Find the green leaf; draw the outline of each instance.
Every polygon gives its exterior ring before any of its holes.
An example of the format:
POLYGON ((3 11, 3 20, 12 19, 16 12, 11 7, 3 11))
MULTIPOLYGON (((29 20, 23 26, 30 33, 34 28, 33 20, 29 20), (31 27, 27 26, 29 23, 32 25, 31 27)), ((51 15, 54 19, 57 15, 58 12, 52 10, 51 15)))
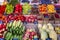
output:
POLYGON ((10 4, 12 4, 14 6, 19 3, 19 0, 11 0, 10 4))
POLYGON ((5 35, 5 39, 8 40, 11 38, 12 34, 9 32, 5 35))

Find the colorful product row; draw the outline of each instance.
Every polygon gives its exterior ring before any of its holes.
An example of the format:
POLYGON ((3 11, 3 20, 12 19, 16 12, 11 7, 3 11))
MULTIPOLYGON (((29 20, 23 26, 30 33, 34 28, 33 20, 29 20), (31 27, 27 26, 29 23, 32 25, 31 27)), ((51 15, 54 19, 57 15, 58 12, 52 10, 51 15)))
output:
POLYGON ((37 7, 35 7, 35 5, 32 6, 27 3, 26 2, 23 6, 20 4, 16 4, 14 8, 14 6, 11 5, 13 4, 1 5, 0 6, 0 10, 1 8, 0 13, 1 14, 13 14, 11 13, 18 14, 25 14, 23 15, 31 14, 42 14, 51 13, 55 13, 59 11, 60 11, 60 7, 56 7, 56 8, 55 10, 55 6, 51 4, 45 5, 47 4, 42 4, 37 6, 36 4, 37 7), (59 9, 58 10, 58 8, 59 8, 59 9))
MULTIPOLYGON (((2 40, 6 39, 6 40, 12 40, 13 39, 13 40, 40 40, 41 39, 41 40, 52 40, 52 39, 57 40, 57 34, 55 33, 59 31, 59 29, 57 27, 56 30, 54 30, 54 28, 53 25, 50 23, 45 24, 44 22, 43 24, 38 23, 37 27, 39 31, 38 31, 34 28, 34 25, 33 28, 28 28, 26 29, 26 26, 24 26, 24 24, 20 20, 16 21, 16 20, 9 22, 7 24, 0 24, 0 25, 4 25, 4 27, 0 26, 1 29, 0 31, 0 34, 1 34, 1 32, 3 32, 2 36, 0 35, 0 38, 2 40), (3 31, 3 29, 7 29, 3 31), (6 32, 5 34, 4 32, 6 32), (37 33, 37 32, 39 32, 37 33), (40 33, 38 34, 38 33, 40 33), (17 23, 17 24, 16 24, 17 23), (2 30, 2 31, 1 30, 2 30), (56 32, 55 31, 56 31, 56 32), (39 34, 40 34, 40 35, 39 34), (54 35, 53 34, 54 34, 54 35)), ((30 27, 32 24, 30 26, 27 26, 30 27)))
POLYGON ((18 21, 14 21, 6 24, 2 23, 4 24, 0 24, 0 37, 1 39, 0 40, 4 40, 5 39, 6 40, 12 40, 13 38, 17 38, 18 40, 22 40, 23 35, 25 28, 23 25, 23 24, 19 19, 18 21), (16 25, 16 23, 17 23, 17 24, 16 25), (3 39, 3 38, 4 38, 4 39, 3 39))
POLYGON ((33 22, 31 23, 36 22, 38 21, 36 20, 46 20, 44 19, 51 20, 58 20, 56 19, 60 20, 60 14, 49 15, 49 14, 37 15, 16 15, 10 14, 12 15, 5 15, 7 16, 3 15, 0 15, 0 20, 7 23, 8 22, 12 20, 21 20, 23 22, 30 22, 28 23, 33 22))
POLYGON ((16 16, 12 15, 7 15, 9 16, 1 16, 0 20, 7 23, 8 22, 12 20, 21 20, 22 22, 27 21, 28 22, 32 22, 37 21, 37 17, 33 15, 26 16, 22 15, 14 15, 16 16))

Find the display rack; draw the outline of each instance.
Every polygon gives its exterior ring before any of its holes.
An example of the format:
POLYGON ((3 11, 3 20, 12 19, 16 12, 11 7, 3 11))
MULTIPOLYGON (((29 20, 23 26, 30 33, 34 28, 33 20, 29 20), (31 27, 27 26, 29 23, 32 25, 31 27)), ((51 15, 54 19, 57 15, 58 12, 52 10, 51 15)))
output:
POLYGON ((59 2, 55 0, 2 0, 4 1, 1 0, 0 3, 0 40, 60 40, 59 37, 60 39, 60 0, 59 1, 59 2))

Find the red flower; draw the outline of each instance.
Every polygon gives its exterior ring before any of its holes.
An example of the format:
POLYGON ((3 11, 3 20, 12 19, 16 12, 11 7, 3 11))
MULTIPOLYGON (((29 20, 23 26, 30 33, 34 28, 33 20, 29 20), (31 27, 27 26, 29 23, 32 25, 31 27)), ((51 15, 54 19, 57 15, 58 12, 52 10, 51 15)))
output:
POLYGON ((4 14, 6 6, 7 5, 0 5, 0 13, 3 14, 4 14))
POLYGON ((15 13, 17 14, 22 13, 22 5, 18 4, 15 6, 14 14, 15 13))

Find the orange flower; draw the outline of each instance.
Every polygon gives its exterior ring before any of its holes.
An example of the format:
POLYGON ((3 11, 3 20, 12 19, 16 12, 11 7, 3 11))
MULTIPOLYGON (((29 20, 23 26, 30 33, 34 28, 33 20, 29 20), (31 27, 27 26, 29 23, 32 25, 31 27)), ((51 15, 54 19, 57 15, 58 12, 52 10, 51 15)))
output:
POLYGON ((43 4, 41 5, 39 5, 39 11, 42 13, 46 13, 47 11, 47 5, 43 4))
POLYGON ((4 15, 0 14, 0 20, 3 20, 1 21, 5 20, 6 17, 4 15))
POLYGON ((48 4, 50 5, 47 5, 48 12, 51 13, 55 13, 56 11, 54 5, 48 4))

